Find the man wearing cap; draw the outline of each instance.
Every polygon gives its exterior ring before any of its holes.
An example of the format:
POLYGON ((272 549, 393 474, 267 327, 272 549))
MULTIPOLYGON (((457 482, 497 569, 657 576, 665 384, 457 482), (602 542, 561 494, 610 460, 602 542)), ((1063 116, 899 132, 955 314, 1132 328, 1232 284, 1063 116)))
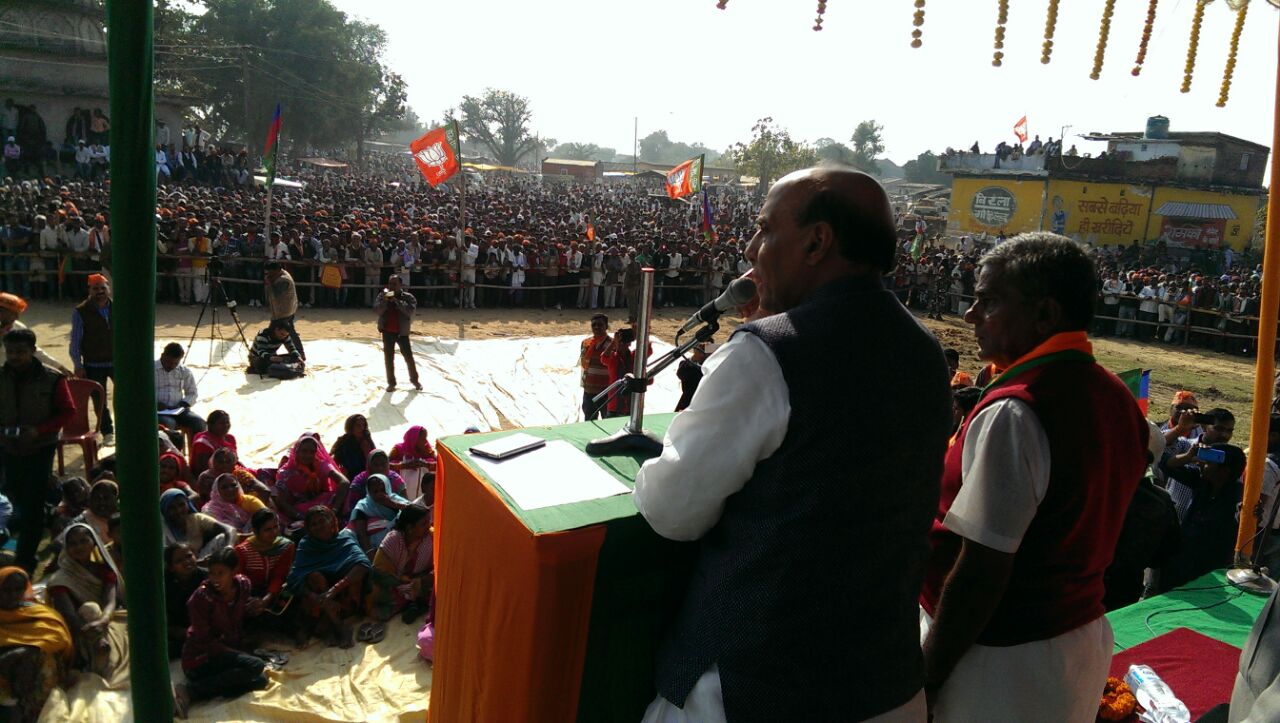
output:
POLYGON ((1238 531, 1237 510, 1243 495, 1243 486, 1240 480, 1246 465, 1245 453, 1238 447, 1224 442, 1212 443, 1196 442, 1189 455, 1198 459, 1198 465, 1174 464, 1175 459, 1163 465, 1166 476, 1192 491, 1191 501, 1181 519, 1181 543, 1176 553, 1160 568, 1159 591, 1164 592, 1185 584, 1211 571, 1231 565, 1238 531))
POLYGON ((1125 385, 1095 361, 1086 333, 1093 318, 1096 283, 1093 263, 1080 244, 1052 233, 1024 233, 998 246, 981 259, 973 303, 964 319, 974 326, 980 357, 1003 370, 984 390, 947 452, 942 479, 942 492, 930 537, 932 552, 920 598, 925 680, 936 722, 989 720, 992 690, 1000 689, 998 720, 1080 721, 1094 718, 1113 650, 1113 635, 1104 613, 1105 571, 1112 559, 1128 505, 1146 468, 1149 426, 1125 385))
MULTIPOLYGON (((111 289, 106 276, 95 273, 88 276, 88 297, 74 308, 71 317, 72 326, 70 337, 69 351, 76 377, 89 379, 102 385, 105 397, 109 399, 108 380, 114 380, 112 336, 113 322, 111 289)), ((94 400, 95 411, 100 417, 105 446, 114 446, 114 427, 109 403, 100 402, 95 395, 94 400)))
MULTIPOLYGON (((24 299, 8 292, 2 292, 0 296, 0 336, 13 329, 27 329, 26 325, 19 320, 19 316, 25 311, 28 305, 24 299)), ((57 371, 66 376, 72 376, 72 372, 37 346, 34 353, 36 360, 46 367, 57 371)))
POLYGON ((772 186, 757 219, 757 232, 748 247, 763 307, 778 312, 741 327, 710 357, 692 402, 668 426, 661 456, 646 463, 637 475, 633 502, 658 535, 698 543, 692 580, 657 656, 656 697, 645 714, 645 722, 749 720, 774 721, 923 721, 926 715, 917 598, 928 552, 927 536, 952 415, 941 348, 880 280, 894 266, 895 230, 888 198, 880 184, 863 172, 825 167, 791 173, 772 186), (848 419, 871 417, 888 429, 912 429, 910 435, 881 435, 868 444, 847 433, 848 419), (875 385, 847 385, 813 369, 816 358, 854 379, 877 379, 875 385))

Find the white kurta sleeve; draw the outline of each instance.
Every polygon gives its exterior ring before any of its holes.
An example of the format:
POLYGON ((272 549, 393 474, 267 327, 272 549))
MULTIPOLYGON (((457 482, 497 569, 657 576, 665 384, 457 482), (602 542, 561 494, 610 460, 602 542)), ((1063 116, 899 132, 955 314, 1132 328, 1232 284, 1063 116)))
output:
POLYGON ((1050 468, 1049 442, 1041 424, 1029 406, 1020 400, 1003 398, 980 411, 970 422, 962 453, 962 486, 944 520, 944 526, 964 538, 1007 554, 1016 553, 1023 537, 1047 491, 1050 468))
POLYGON ((637 475, 634 499, 637 508, 659 535, 676 540, 697 540, 717 523, 727 498, 741 489, 751 476, 757 463, 776 452, 787 432, 790 414, 789 391, 777 361, 771 350, 755 334, 736 334, 704 363, 704 376, 687 409, 676 416, 667 430, 661 456, 646 462, 637 475))

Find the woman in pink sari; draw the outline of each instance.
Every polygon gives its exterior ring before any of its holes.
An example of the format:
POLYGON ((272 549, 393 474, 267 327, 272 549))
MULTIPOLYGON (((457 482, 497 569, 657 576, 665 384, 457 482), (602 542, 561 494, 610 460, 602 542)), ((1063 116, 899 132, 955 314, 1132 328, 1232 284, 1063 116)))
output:
POLYGON ((278 471, 273 495, 278 511, 291 529, 301 528, 308 510, 320 506, 339 509, 345 509, 347 495, 350 483, 321 443, 318 434, 311 432, 303 434, 295 443, 288 456, 278 471))
POLYGON ((215 451, 223 447, 236 450, 236 438, 229 433, 231 425, 229 414, 223 410, 216 410, 209 414, 207 422, 207 430, 197 434, 192 441, 192 447, 190 459, 190 472, 193 477, 198 475, 209 467, 210 459, 215 451))
POLYGON ((434 484, 436 469, 436 456, 429 439, 427 431, 422 425, 414 425, 407 430, 402 441, 392 447, 389 456, 391 470, 397 471, 405 481, 407 486, 407 496, 410 500, 421 496, 424 505, 432 507, 434 498, 434 484))

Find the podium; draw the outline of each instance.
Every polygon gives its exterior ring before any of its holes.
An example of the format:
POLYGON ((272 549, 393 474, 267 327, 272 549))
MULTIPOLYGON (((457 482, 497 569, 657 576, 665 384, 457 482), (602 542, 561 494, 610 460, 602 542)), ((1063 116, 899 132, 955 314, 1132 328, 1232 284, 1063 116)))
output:
MULTIPOLYGON (((436 636, 429 720, 439 723, 458 721, 625 721, 634 723, 654 696, 653 661, 662 633, 680 601, 693 560, 694 545, 661 539, 640 516, 629 494, 532 510, 522 510, 474 462, 469 447, 513 432, 448 437, 439 442, 436 494, 436 636)), ((565 440, 582 451, 590 440, 618 431, 627 420, 619 419, 519 430, 549 440, 565 440)), ((643 459, 631 454, 593 458, 595 463, 631 488, 643 459)), ((647 416, 647 429, 661 436, 674 414, 647 416)))

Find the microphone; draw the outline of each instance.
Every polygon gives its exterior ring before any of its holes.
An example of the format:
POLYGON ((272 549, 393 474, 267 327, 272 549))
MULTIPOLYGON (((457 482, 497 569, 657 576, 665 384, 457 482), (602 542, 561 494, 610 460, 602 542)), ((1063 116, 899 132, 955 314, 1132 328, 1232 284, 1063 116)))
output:
POLYGON ((721 295, 703 307, 686 321, 677 333, 678 336, 699 326, 715 321, 726 311, 748 303, 756 294, 756 284, 752 279, 743 277, 732 281, 721 295))

